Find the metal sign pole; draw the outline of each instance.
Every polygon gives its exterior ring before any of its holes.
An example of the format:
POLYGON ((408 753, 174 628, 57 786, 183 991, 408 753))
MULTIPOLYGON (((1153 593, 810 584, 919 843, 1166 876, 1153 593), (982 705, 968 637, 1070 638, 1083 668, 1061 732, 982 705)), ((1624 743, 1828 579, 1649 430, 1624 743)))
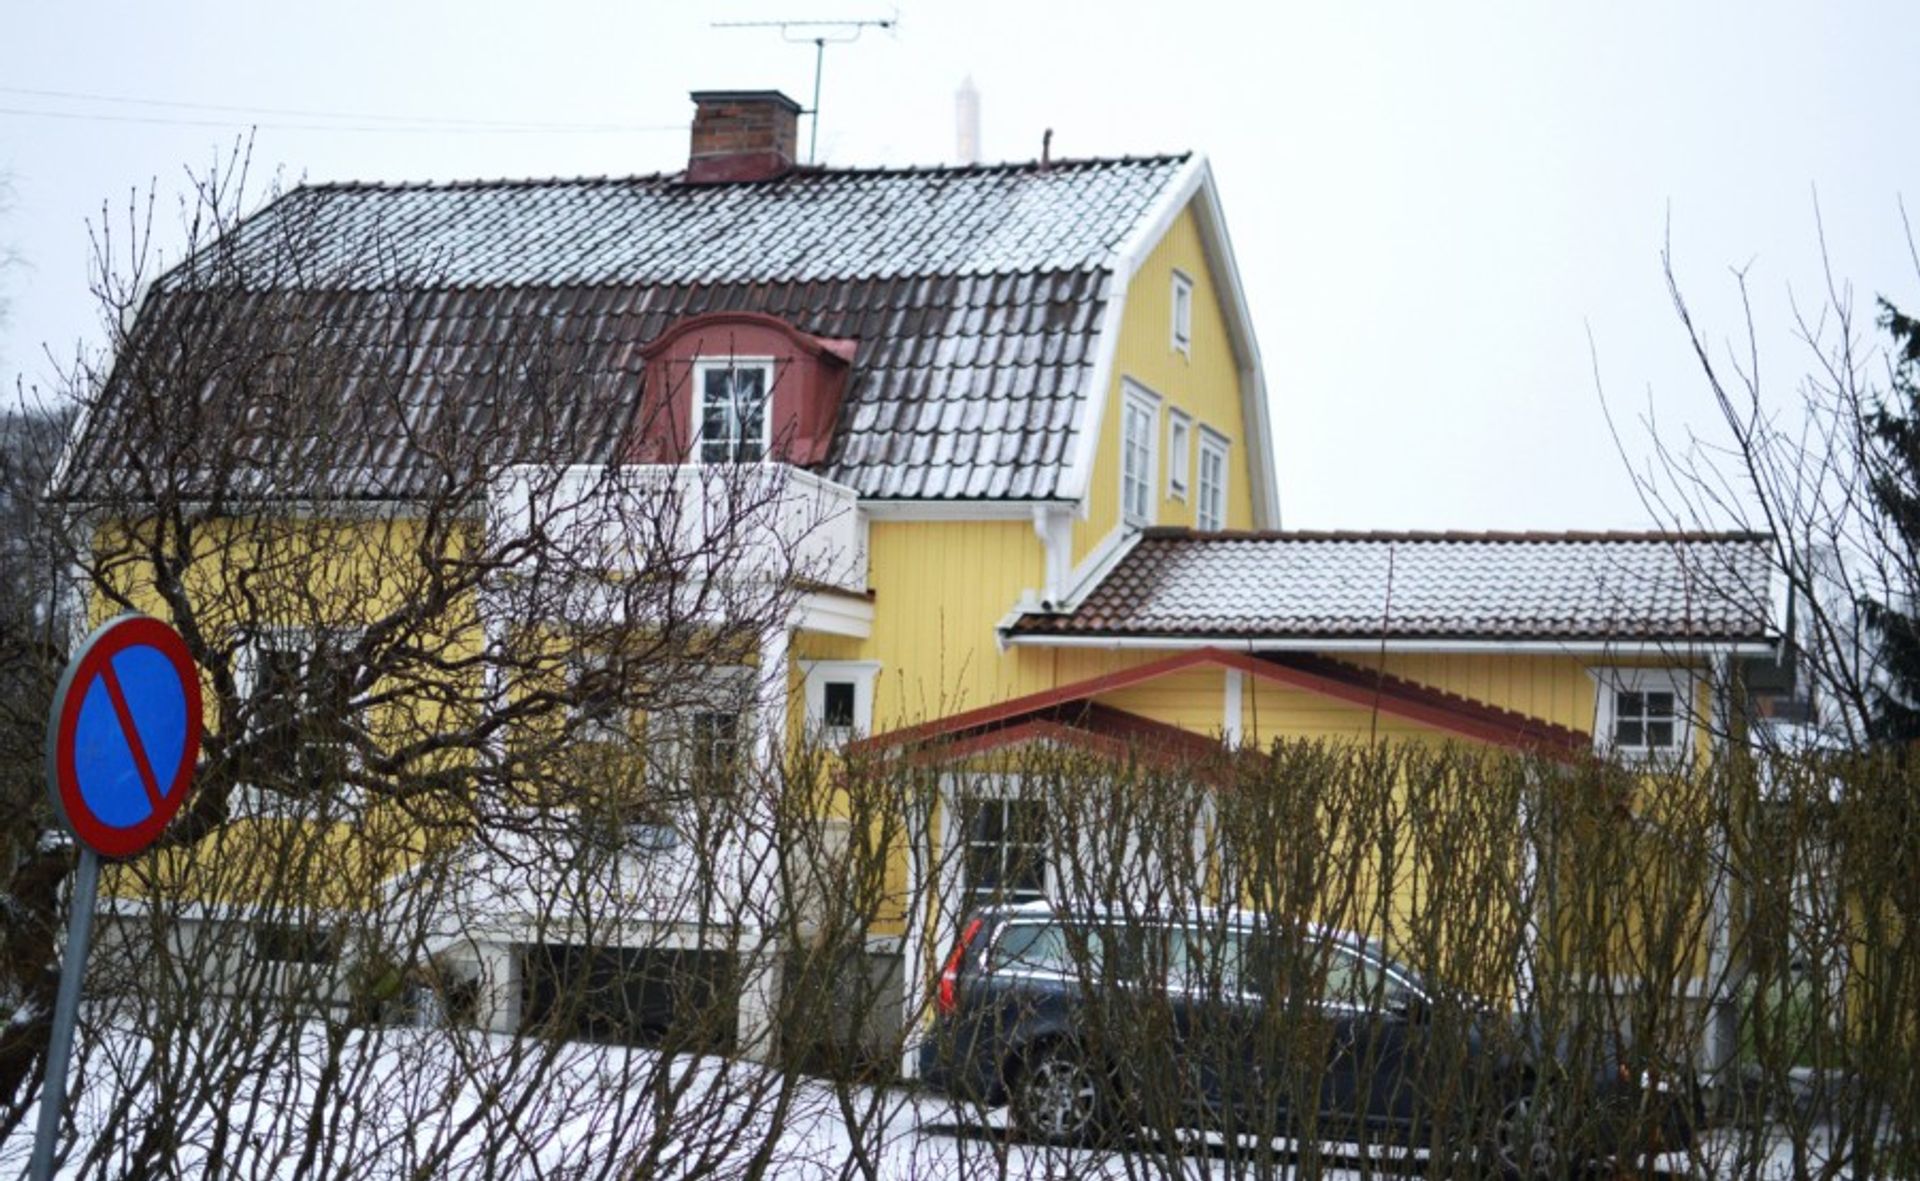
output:
POLYGON ((43 1082, 36 1137, 29 1172, 30 1181, 51 1181, 54 1155, 64 1108, 67 1070, 70 1058, 79 997, 90 943, 99 874, 99 855, 91 848, 82 845, 74 881, 67 945, 53 1018, 43 1082))

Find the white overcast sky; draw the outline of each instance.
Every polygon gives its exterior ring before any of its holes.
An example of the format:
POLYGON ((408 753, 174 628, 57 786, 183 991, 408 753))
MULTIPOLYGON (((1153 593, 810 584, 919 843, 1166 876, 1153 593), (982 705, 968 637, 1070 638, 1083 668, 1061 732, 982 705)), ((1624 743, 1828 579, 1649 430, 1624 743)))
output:
POLYGON ((693 88, 777 88, 809 101, 814 53, 771 30, 713 29, 712 21, 898 16, 898 28, 827 49, 819 155, 834 165, 938 163, 954 156, 954 89, 971 74, 981 95, 985 158, 1031 159, 1051 126, 1056 156, 1198 150, 1212 158, 1265 361, 1288 527, 1630 528, 1647 522, 1606 430, 1595 369, 1637 455, 1646 449, 1635 420, 1651 406, 1665 429, 1710 425, 1711 408, 1666 294, 1659 255, 1668 233, 1689 299, 1719 337, 1741 331, 1730 268, 1744 268, 1755 296, 1764 378, 1784 395, 1808 361, 1793 336, 1792 301, 1816 310, 1824 296, 1818 230, 1865 317, 1876 294, 1920 307, 1899 201, 1919 203, 1920 3, 1619 1, 1502 3, 1036 3, 828 0, 686 3, 33 3, 0 1, 0 173, 11 178, 0 241, 17 259, 1 276, 0 377, 45 383, 56 355, 100 338, 88 293, 89 221, 157 180, 166 214, 186 182, 254 124, 256 171, 296 180, 379 180, 627 174, 676 169, 684 160, 693 88), (499 124, 594 125, 596 131, 501 130, 499 124))

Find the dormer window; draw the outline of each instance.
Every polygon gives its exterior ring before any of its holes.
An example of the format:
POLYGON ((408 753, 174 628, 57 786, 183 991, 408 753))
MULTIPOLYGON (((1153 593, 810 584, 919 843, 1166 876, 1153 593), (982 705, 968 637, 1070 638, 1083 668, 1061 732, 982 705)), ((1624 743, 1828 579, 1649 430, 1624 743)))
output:
POLYGON ((774 316, 755 312, 725 311, 696 314, 677 321, 641 351, 646 360, 643 403, 633 423, 627 454, 632 461, 654 464, 702 463, 711 464, 774 462, 806 467, 825 461, 858 347, 857 340, 816 336, 774 316))
POLYGON ((773 382, 773 362, 771 358, 729 358, 698 361, 693 369, 697 399, 698 451, 701 463, 752 463, 766 459, 771 447, 771 416, 768 409, 773 382))

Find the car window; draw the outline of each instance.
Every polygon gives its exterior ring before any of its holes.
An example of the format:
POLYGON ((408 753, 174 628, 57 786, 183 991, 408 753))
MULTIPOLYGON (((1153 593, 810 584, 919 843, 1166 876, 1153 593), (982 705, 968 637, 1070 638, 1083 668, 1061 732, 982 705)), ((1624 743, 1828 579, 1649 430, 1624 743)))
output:
POLYGON ((1373 959, 1362 955, 1353 949, 1338 944, 1327 947, 1327 971, 1322 990, 1322 999, 1329 1003, 1355 1007, 1392 1006, 1406 1002, 1409 990, 1404 982, 1373 959))
POLYGON ((1018 971, 1040 971, 1064 974, 1078 974, 1082 965, 1092 966, 1102 963, 1104 939, 1099 928, 1074 927, 1070 929, 1055 922, 1015 922, 1008 925, 1002 932, 990 952, 991 968, 1018 971))
POLYGON ((1055 923, 1013 923, 1004 928, 989 954, 991 968, 1021 971, 1065 971, 1071 967, 1064 931, 1055 923))
POLYGON ((1192 991, 1213 994, 1233 994, 1246 990, 1246 955, 1249 933, 1239 928, 1198 925, 1174 928, 1172 940, 1170 982, 1192 991))

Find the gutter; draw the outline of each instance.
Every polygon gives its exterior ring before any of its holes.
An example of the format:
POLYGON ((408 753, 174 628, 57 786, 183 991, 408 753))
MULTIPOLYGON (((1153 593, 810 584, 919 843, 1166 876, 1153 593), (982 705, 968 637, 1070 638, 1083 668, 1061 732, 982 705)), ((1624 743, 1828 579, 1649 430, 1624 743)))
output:
POLYGON ((1341 652, 1498 655, 1599 655, 1614 658, 1655 658, 1766 655, 1776 651, 1773 640, 1664 641, 1408 639, 1354 638, 1294 638, 1246 639, 1206 636, 1076 635, 1016 634, 1003 624, 1001 631, 1004 646, 1054 647, 1086 649, 1175 651, 1208 648, 1253 652, 1341 652))

